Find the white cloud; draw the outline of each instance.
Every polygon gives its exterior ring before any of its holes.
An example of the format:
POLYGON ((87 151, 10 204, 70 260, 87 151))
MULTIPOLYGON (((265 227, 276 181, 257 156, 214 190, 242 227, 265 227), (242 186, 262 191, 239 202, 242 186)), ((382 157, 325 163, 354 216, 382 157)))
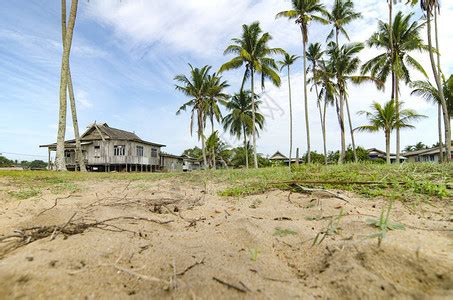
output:
POLYGON ((75 96, 76 102, 79 108, 81 109, 85 109, 90 108, 93 106, 93 102, 89 99, 89 96, 87 92, 83 90, 79 89, 78 89, 75 96))
MULTIPOLYGON (((232 38, 240 35, 242 25, 259 19, 264 30, 270 32, 274 38, 271 45, 275 47, 282 47, 295 54, 301 54, 300 31, 294 23, 286 20, 275 20, 275 14, 290 7, 290 1, 272 0, 186 0, 162 1, 128 0, 118 1, 101 0, 85 3, 85 16, 111 28, 114 33, 114 43, 125 49, 133 56, 141 57, 146 54, 148 61, 157 69, 163 84, 168 87, 174 85, 171 79, 174 74, 186 72, 188 68, 180 69, 184 62, 194 61, 200 64, 212 64, 217 66, 226 60, 222 53, 232 38)), ((271 154, 278 149, 287 153, 288 138, 287 82, 284 76, 281 89, 267 85, 267 92, 270 96, 283 110, 278 109, 273 117, 268 117, 266 129, 262 134, 258 144, 260 152, 271 154)), ((410 96, 410 88, 403 86, 401 96, 407 106, 431 117, 417 124, 418 129, 402 133, 402 146, 422 140, 426 143, 435 143, 437 134, 437 109, 421 100, 410 96)), ((386 1, 378 0, 355 1, 357 10, 363 14, 363 18, 347 27, 352 41, 365 41, 377 28, 377 19, 387 20, 388 16, 386 1)), ((350 87, 349 96, 354 126, 362 125, 366 120, 362 117, 356 115, 356 111, 368 109, 372 101, 385 102, 391 97, 389 89, 384 93, 377 91, 373 85, 364 85, 359 87, 350 87)), ((301 63, 299 62, 292 77, 294 109, 294 130, 295 144, 301 148, 301 153, 305 148, 305 134, 302 86, 301 63)), ((446 73, 453 73, 453 56, 447 54, 449 45, 453 45, 453 3, 444 4, 439 24, 443 67, 446 73)), ((197 142, 194 137, 188 141, 186 130, 175 130, 188 120, 184 117, 176 120, 172 112, 178 104, 170 103, 166 106, 171 113, 164 117, 164 123, 173 128, 173 137, 179 145, 197 142)), ((312 93, 310 98, 310 119, 313 148, 319 151, 323 148, 317 108, 312 93)), ((331 107, 328 116, 328 149, 339 149, 339 133, 336 115, 331 107)), ((367 147, 385 147, 382 136, 359 133, 357 137, 357 144, 367 147)), ((312 24, 310 28, 310 40, 324 42, 330 27, 312 24)), ((424 54, 414 55, 430 74, 431 72, 428 56, 424 54)), ((236 85, 240 82, 241 72, 225 73, 225 78, 236 85)), ((362 62, 376 55, 376 50, 366 48, 361 55, 362 62)), ((399 9, 409 12, 412 8, 400 4, 395 7, 395 14, 399 9)), ((412 9, 418 12, 415 17, 420 17, 419 7, 412 9)), ((415 80, 422 77, 414 73, 415 80)), ((183 97, 177 94, 177 99, 183 97)))

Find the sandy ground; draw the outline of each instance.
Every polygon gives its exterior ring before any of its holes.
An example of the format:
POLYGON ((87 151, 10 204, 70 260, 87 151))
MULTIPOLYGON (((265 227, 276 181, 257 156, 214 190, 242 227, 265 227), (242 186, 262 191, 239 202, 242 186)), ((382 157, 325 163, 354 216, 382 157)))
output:
POLYGON ((175 179, 149 182, 107 181, 76 183, 81 187, 79 192, 56 195, 46 190, 39 196, 25 200, 12 199, 7 192, 16 188, 4 178, 0 183, 0 237, 22 234, 18 230, 40 226, 49 229, 25 241, 15 237, 0 242, 0 299, 7 299, 83 299, 121 299, 129 297, 140 299, 193 299, 291 299, 339 298, 350 299, 453 299, 453 237, 450 207, 437 202, 435 206, 418 207, 415 212, 403 205, 396 205, 391 215, 392 219, 406 225, 406 229, 390 231, 378 249, 376 238, 366 238, 378 231, 366 223, 366 219, 373 216, 377 217, 385 204, 383 200, 361 199, 350 193, 340 193, 348 202, 324 193, 300 194, 277 190, 260 195, 241 198, 218 197, 217 193, 221 187, 216 185, 196 186, 175 179), (312 246, 317 233, 326 229, 333 216, 337 216, 342 209, 344 215, 336 229, 318 245, 312 246), (77 224, 94 224, 77 232, 61 233, 52 229, 57 225, 68 231, 77 224))

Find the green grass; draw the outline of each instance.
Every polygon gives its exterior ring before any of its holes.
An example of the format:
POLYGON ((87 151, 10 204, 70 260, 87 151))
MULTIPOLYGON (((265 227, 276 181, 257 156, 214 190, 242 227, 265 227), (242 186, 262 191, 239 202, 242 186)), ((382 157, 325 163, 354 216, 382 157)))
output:
POLYGON ((365 181, 382 182, 382 185, 338 184, 303 184, 308 187, 318 187, 352 191, 365 197, 380 197, 392 200, 410 201, 417 202, 438 199, 453 199, 453 164, 419 164, 386 165, 366 163, 358 164, 330 165, 302 165, 298 167, 294 167, 291 173, 287 167, 280 167, 257 169, 236 169, 199 171, 187 173, 85 173, 41 171, 0 171, 0 177, 9 178, 22 189, 26 189, 32 186, 38 189, 51 188, 52 192, 76 191, 78 187, 78 182, 111 180, 126 181, 141 181, 138 186, 143 186, 143 182, 167 179, 182 181, 198 186, 204 187, 209 182, 217 183, 223 189, 218 193, 222 196, 239 197, 262 193, 272 189, 284 189, 288 190, 293 188, 284 181, 360 182, 365 181))
POLYGON ((41 194, 41 191, 33 188, 31 189, 22 189, 18 191, 12 191, 8 192, 9 195, 17 199, 23 200, 31 198, 37 196, 41 194))
POLYGON ((273 235, 276 236, 280 237, 284 237, 290 235, 297 235, 297 232, 289 228, 284 228, 276 227, 273 235))

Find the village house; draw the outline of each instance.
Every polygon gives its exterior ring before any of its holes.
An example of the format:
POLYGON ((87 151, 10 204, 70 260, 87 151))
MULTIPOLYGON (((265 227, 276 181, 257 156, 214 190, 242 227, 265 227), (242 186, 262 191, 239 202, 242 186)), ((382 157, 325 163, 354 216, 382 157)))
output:
MULTIPOLYGON (((386 152, 378 149, 376 148, 369 148, 371 149, 367 149, 370 160, 381 160, 385 161, 386 159, 386 152)), ((396 154, 392 153, 390 153, 390 161, 392 164, 396 162, 396 154)), ((400 157, 400 163, 407 161, 407 158, 404 153, 400 157)))
MULTIPOLYGON (((408 162, 439 162, 440 155, 440 151, 439 147, 431 147, 433 148, 429 148, 420 150, 412 151, 404 153, 404 156, 408 158, 408 162)), ((446 147, 444 147, 444 157, 446 154, 446 147)), ((452 154, 452 158, 453 160, 453 156, 452 154)))
MULTIPOLYGON (((139 172, 172 171, 183 170, 184 158, 173 155, 161 153, 161 149, 164 145, 143 140, 134 133, 123 130, 110 127, 107 123, 99 124, 93 123, 80 137, 83 156, 88 170, 106 172, 114 171, 139 172)), ((65 152, 66 166, 68 170, 75 170, 78 166, 75 153, 75 140, 65 141, 65 152)), ((53 166, 51 159, 51 152, 56 150, 56 143, 52 144, 44 145, 39 146, 48 148, 49 158, 49 166, 53 166)))

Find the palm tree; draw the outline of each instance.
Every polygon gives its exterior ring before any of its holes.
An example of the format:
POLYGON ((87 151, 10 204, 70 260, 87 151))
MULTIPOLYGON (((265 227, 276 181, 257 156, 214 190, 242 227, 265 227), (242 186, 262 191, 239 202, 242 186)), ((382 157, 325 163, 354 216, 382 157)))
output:
MULTIPOLYGON (((205 118, 204 123, 206 127, 206 119, 209 117, 211 125, 211 136, 214 132, 214 119, 218 122, 220 122, 222 118, 221 112, 218 104, 225 104, 225 102, 229 96, 223 91, 229 86, 227 82, 222 80, 221 76, 217 76, 215 73, 212 75, 208 75, 207 82, 208 86, 207 91, 207 95, 206 108, 207 110, 204 115, 205 118)), ((212 166, 215 170, 216 166, 216 157, 215 152, 212 152, 212 166)))
MULTIPOLYGON (((416 70, 427 76, 426 72, 420 64, 409 53, 416 51, 426 51, 429 47, 423 43, 423 40, 420 35, 420 31, 424 24, 419 24, 417 21, 411 22, 412 14, 404 15, 400 12, 396 15, 391 27, 385 22, 379 21, 378 30, 367 42, 368 46, 383 50, 385 51, 364 64, 362 68, 363 73, 371 72, 372 76, 376 77, 384 83, 390 74, 392 77, 392 94, 391 99, 395 99, 395 104, 397 115, 399 114, 399 95, 400 91, 399 84, 402 79, 407 85, 411 80, 409 69, 411 67, 416 70)), ((400 139, 399 128, 396 128, 396 138, 397 136, 396 148, 397 162, 399 162, 400 152, 400 139)))
MULTIPOLYGON (((271 48, 267 45, 272 38, 269 33, 262 33, 259 22, 255 22, 249 25, 243 25, 242 37, 231 39, 234 43, 226 48, 224 55, 231 53, 237 55, 228 62, 222 65, 219 71, 222 72, 228 70, 239 68, 245 64, 245 70, 242 88, 247 78, 251 78, 252 118, 255 124, 255 93, 254 78, 255 73, 261 74, 261 78, 262 88, 264 88, 265 79, 270 79, 275 86, 280 86, 281 80, 276 71, 278 68, 275 60, 269 56, 277 53, 284 54, 284 50, 280 48, 271 48)), ((258 164, 256 146, 256 136, 255 127, 252 127, 253 146, 254 158, 254 166, 258 169, 258 164)))
POLYGON ((383 130, 385 135, 386 151, 386 160, 387 164, 390 164, 390 138, 391 132, 397 128, 415 128, 411 123, 412 121, 416 121, 426 116, 417 114, 414 110, 406 109, 400 111, 399 116, 399 120, 397 114, 394 100, 391 100, 382 106, 379 103, 375 102, 371 105, 371 111, 360 111, 359 114, 365 115, 369 121, 369 125, 360 126, 355 130, 367 132, 376 132, 383 130))
POLYGON ((239 140, 242 136, 244 139, 244 148, 246 152, 246 167, 249 168, 248 156, 249 158, 248 149, 248 144, 247 137, 253 134, 254 130, 259 135, 259 130, 263 129, 264 125, 264 116, 258 112, 261 102, 257 99, 253 100, 250 91, 242 91, 234 95, 226 104, 226 109, 230 112, 223 119, 224 130, 229 132, 231 135, 236 136, 239 140))
POLYGON ((440 12, 440 4, 438 0, 420 0, 422 10, 426 12, 427 20, 427 29, 429 52, 430 59, 435 81, 436 83, 440 100, 444 117, 445 138, 446 148, 446 161, 449 162, 451 161, 451 131, 450 120, 448 116, 448 108, 443 89, 441 79, 440 59, 438 55, 438 67, 436 64, 434 57, 433 45, 432 40, 432 28, 431 19, 434 14, 435 22, 435 36, 437 47, 438 45, 438 39, 437 16, 438 12, 440 12))
POLYGON ((437 89, 430 82, 426 80, 427 81, 416 81, 411 84, 413 90, 410 95, 416 95, 421 97, 425 100, 432 103, 436 104, 438 107, 438 122, 439 144, 439 162, 443 162, 444 158, 443 159, 443 154, 444 150, 443 150, 442 115, 442 111, 440 97, 437 89))
MULTIPOLYGON (((69 60, 72 41, 76 17, 77 14, 78 0, 72 0, 68 24, 63 44, 63 51, 61 69, 60 88, 59 97, 60 101, 59 110, 59 117, 57 139, 56 160, 55 158, 56 170, 62 171, 66 171, 65 152, 65 148, 64 144, 65 140, 66 124, 67 95, 69 68, 69 60)), ((66 18, 66 12, 63 17, 63 9, 62 11, 62 17, 66 18)), ((62 0, 62 5, 66 5, 64 0, 62 0)))
MULTIPOLYGON (((74 135, 76 147, 75 146, 76 161, 78 164, 81 172, 86 172, 87 170, 85 165, 85 161, 82 153, 77 115, 76 105, 73 86, 71 73, 70 71, 70 67, 68 64, 68 89, 70 104, 71 111, 73 124, 74 135)), ((62 0, 62 43, 64 43, 66 34, 66 1, 62 0)))
POLYGON ((334 74, 333 65, 323 60, 319 61, 319 66, 316 70, 316 76, 312 80, 314 84, 320 87, 318 98, 318 105, 319 107, 323 101, 322 115, 321 118, 322 123, 324 151, 325 163, 327 165, 329 159, 327 153, 326 130, 326 114, 328 105, 334 105, 336 100, 338 96, 338 92, 334 74))
POLYGON ((329 43, 327 53, 329 54, 331 67, 336 78, 336 82, 338 93, 338 100, 336 101, 337 113, 340 126, 341 136, 341 149, 339 159, 339 163, 343 163, 346 153, 346 143, 344 119, 344 106, 346 105, 349 123, 352 144, 355 162, 357 162, 357 158, 354 134, 348 102, 347 83, 351 82, 355 84, 359 84, 368 81, 374 82, 380 89, 383 84, 372 76, 354 75, 359 68, 360 64, 360 60, 357 55, 364 49, 364 45, 360 43, 354 43, 348 44, 338 47, 334 42, 329 43))
POLYGON ((293 140, 293 132, 292 111, 292 96, 291 87, 290 66, 293 65, 300 57, 301 56, 291 55, 285 52, 284 59, 284 60, 278 62, 281 66, 280 71, 282 71, 285 67, 287 70, 288 81, 289 95, 289 108, 290 126, 289 142, 290 146, 289 155, 289 168, 291 169, 292 156, 293 140))
POLYGON ((361 14, 354 11, 354 3, 350 0, 335 0, 333 7, 331 12, 328 12, 327 16, 327 20, 332 24, 333 28, 329 34, 327 39, 332 39, 335 35, 336 44, 339 45, 339 36, 341 32, 347 38, 348 42, 350 39, 348 34, 344 27, 353 21, 358 19, 362 17, 361 14))
MULTIPOLYGON (((312 72, 312 78, 308 80, 312 82, 314 87, 317 99, 317 105, 320 117, 321 126, 323 138, 323 146, 325 160, 325 164, 327 164, 326 134, 325 121, 324 119, 325 115, 321 104, 322 98, 320 97, 320 93, 318 89, 318 84, 320 83, 318 79, 318 70, 323 62, 323 58, 324 52, 320 43, 316 43, 308 45, 307 56, 307 60, 310 66, 307 70, 312 72)), ((324 110, 326 109, 326 105, 324 105, 324 110)))
POLYGON ((204 124, 204 115, 206 111, 209 87, 208 78, 208 73, 211 68, 210 66, 205 66, 201 68, 195 68, 189 64, 191 70, 189 78, 188 76, 182 74, 175 76, 174 80, 181 84, 175 86, 176 89, 192 99, 182 105, 177 111, 177 115, 184 111, 189 107, 191 107, 190 133, 192 134, 194 119, 196 117, 198 129, 198 138, 202 143, 202 151, 204 166, 207 167, 207 162, 205 145, 204 124))
POLYGON ((294 21, 300 27, 301 31, 303 44, 304 80, 304 95, 305 117, 307 141, 307 163, 311 163, 311 149, 310 134, 309 121, 308 104, 307 81, 307 63, 306 50, 309 39, 308 26, 311 21, 317 21, 325 24, 328 22, 320 15, 327 15, 325 7, 320 0, 292 0, 292 9, 278 13, 276 16, 277 18, 284 17, 294 21))

